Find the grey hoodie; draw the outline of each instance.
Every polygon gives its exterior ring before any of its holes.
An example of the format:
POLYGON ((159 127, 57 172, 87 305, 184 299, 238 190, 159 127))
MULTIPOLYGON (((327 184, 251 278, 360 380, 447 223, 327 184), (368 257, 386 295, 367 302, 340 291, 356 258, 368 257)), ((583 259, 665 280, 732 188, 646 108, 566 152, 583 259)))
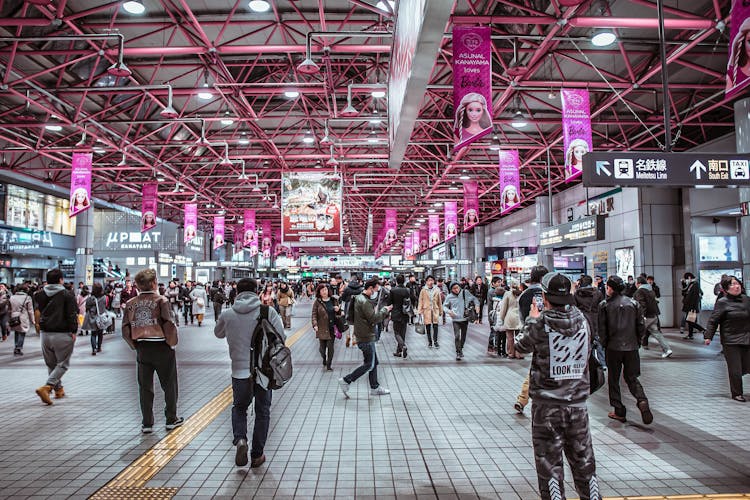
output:
MULTIPOLYGON (((217 338, 226 338, 232 363, 232 378, 245 379, 250 378, 250 353, 253 333, 255 329, 260 312, 260 301, 257 295, 251 292, 243 292, 238 294, 232 307, 222 312, 215 326, 214 333, 217 338)), ((280 316, 271 306, 268 313, 270 322, 283 337, 284 329, 280 316)))

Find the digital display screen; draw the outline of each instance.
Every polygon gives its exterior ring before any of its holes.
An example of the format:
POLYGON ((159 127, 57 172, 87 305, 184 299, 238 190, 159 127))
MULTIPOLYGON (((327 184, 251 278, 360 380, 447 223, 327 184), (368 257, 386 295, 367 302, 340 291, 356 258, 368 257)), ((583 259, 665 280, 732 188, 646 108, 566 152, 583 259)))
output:
POLYGON ((738 241, 737 236, 699 236, 699 256, 700 262, 734 262, 739 261, 738 241))

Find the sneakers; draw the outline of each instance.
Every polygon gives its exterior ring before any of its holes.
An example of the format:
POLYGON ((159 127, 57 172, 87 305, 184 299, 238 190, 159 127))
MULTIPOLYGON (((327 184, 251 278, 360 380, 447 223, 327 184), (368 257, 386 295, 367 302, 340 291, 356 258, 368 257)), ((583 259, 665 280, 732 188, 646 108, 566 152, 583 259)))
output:
POLYGON ((235 464, 240 467, 246 466, 248 462, 248 444, 247 439, 242 438, 237 442, 236 447, 235 464))
POLYGON ((436 348, 439 348, 440 347, 438 342, 437 341, 434 343, 434 347, 436 348))
POLYGON ((738 402, 746 402, 746 398, 742 395, 738 395, 733 397, 732 398, 732 399, 738 402))
POLYGON ((401 354, 402 358, 406 359, 407 357, 407 348, 408 347, 404 346, 401 354))
POLYGON ((643 423, 647 425, 651 424, 653 421, 653 415, 649 407, 648 401, 644 400, 637 403, 637 406, 641 413, 643 423))
POLYGON ((259 457, 251 459, 251 468, 255 468, 260 467, 264 462, 265 464, 266 458, 264 454, 259 457))
POLYGON ((48 385, 44 385, 36 389, 36 393, 43 402, 48 405, 54 405, 50 395, 52 391, 52 387, 48 385))
POLYGON ((153 432, 153 428, 150 426, 146 426, 142 425, 141 429, 141 433, 144 434, 150 434, 153 432))
POLYGON ((670 349, 669 349, 660 356, 665 359, 670 357, 673 353, 674 352, 670 349))
POLYGON ((463 353, 462 351, 458 351, 456 354, 456 360, 458 361, 463 359, 464 357, 463 353))
POLYGON ((514 405, 514 408, 518 414, 522 414, 524 411, 524 404, 523 406, 520 402, 516 402, 514 405))
POLYGON ((434 349, 434 345, 432 344, 428 344, 428 348, 432 349, 433 347, 434 349))
POLYGON ((64 388, 62 386, 54 390, 55 398, 58 399, 64 398, 65 396, 64 388))
POLYGON ((165 428, 169 431, 173 430, 181 426, 184 422, 184 418, 182 417, 178 417, 174 422, 166 424, 165 428))
POLYGON ((391 393, 391 391, 381 386, 379 388, 373 389, 370 390, 370 394, 374 396, 378 396, 387 395, 391 393))
POLYGON ((626 422, 626 417, 617 415, 614 411, 608 413, 608 418, 619 421, 619 422, 624 423, 626 422))
POLYGON ((402 353, 400 352, 395 352, 392 354, 396 357, 402 357, 402 353))
POLYGON ((345 381, 343 377, 339 379, 338 378, 338 382, 344 395, 346 399, 349 399, 349 395, 348 392, 350 384, 345 381))

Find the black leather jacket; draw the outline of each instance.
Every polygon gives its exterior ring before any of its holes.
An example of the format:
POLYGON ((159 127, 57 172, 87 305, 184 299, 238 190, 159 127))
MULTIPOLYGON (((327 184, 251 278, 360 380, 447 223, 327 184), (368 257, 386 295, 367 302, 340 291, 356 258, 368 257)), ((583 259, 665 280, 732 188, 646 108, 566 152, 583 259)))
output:
POLYGON ((599 322, 598 333, 602 346, 606 349, 618 351, 637 351, 641 345, 641 341, 645 335, 644 311, 635 300, 620 294, 614 294, 601 303, 599 307, 598 324, 599 322))
POLYGON ((722 345, 750 345, 750 297, 743 295, 733 296, 728 294, 716 301, 716 306, 708 322, 707 328, 704 333, 704 338, 710 341, 714 337, 717 327, 720 327, 720 337, 722 345))
POLYGON ((592 337, 598 337, 598 317, 599 305, 603 298, 602 294, 599 292, 598 288, 591 286, 583 287, 577 289, 574 295, 577 307, 579 308, 586 318, 589 324, 590 329, 592 333, 592 337))

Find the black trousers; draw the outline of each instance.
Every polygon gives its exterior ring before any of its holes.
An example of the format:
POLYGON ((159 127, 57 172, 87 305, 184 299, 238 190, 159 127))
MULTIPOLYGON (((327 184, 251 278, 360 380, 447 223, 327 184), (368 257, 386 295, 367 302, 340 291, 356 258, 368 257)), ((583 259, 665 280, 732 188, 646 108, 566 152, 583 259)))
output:
POLYGON ((215 321, 218 321, 218 319, 222 311, 223 303, 219 302, 214 302, 213 305, 214 314, 215 318, 215 321))
POLYGON ((323 365, 329 368, 331 367, 332 360, 334 353, 334 347, 335 337, 327 340, 319 339, 319 351, 322 357, 323 361, 323 365))
POLYGON ((167 423, 173 423, 177 418, 178 383, 175 351, 164 342, 152 342, 142 341, 136 343, 137 359, 137 378, 139 386, 139 394, 142 417, 142 426, 149 427, 154 425, 153 404, 154 395, 153 382, 154 371, 158 374, 159 381, 165 396, 165 415, 167 423))
POLYGON ((425 326, 428 343, 428 346, 433 346, 431 345, 437 346, 439 345, 438 340, 438 330, 439 332, 438 324, 426 324, 425 326))
POLYGON ((393 319, 392 321, 395 338, 397 342, 397 347, 396 352, 400 354, 405 346, 405 339, 407 327, 406 319, 400 320, 393 319))
POLYGON ((742 378, 744 374, 750 373, 750 345, 723 345, 724 354, 727 364, 731 395, 733 397, 738 396, 743 394, 743 385, 742 378))
POLYGON ((608 349, 606 351, 606 360, 608 371, 608 382, 610 403, 617 415, 622 417, 626 417, 626 410, 621 400, 620 379, 621 373, 631 393, 637 402, 648 401, 642 386, 638 379, 640 372, 640 360, 638 351, 619 351, 608 349))
POLYGON ((468 319, 463 321, 453 321, 453 325, 454 337, 456 353, 462 353, 463 348, 466 340, 468 325, 468 319))

